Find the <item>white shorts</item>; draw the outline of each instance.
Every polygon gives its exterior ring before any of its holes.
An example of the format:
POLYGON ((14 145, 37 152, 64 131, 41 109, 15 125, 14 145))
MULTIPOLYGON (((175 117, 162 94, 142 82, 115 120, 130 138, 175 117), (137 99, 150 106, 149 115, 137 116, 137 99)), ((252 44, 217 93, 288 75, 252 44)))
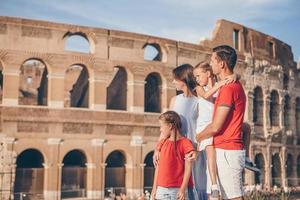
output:
POLYGON ((218 173, 218 177, 219 185, 221 193, 223 199, 230 199, 234 198, 241 197, 244 195, 243 186, 243 177, 242 179, 243 172, 245 165, 245 150, 227 150, 216 148, 216 160, 218 173))
POLYGON ((206 150, 205 149, 206 147, 212 145, 213 143, 213 137, 209 137, 211 138, 208 138, 204 140, 199 143, 198 144, 198 151, 206 150))
MULTIPOLYGON (((174 188, 169 188, 158 186, 157 189, 155 199, 158 200, 177 200, 177 193, 178 193, 180 188, 172 187, 174 188)), ((188 197, 188 192, 186 188, 185 194, 185 198, 186 200, 190 199, 188 197)))

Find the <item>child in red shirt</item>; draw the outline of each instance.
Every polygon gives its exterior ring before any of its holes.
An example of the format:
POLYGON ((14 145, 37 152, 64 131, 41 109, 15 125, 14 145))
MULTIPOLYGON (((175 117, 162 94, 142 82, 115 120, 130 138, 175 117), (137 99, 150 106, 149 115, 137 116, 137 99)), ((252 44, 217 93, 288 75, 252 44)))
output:
POLYGON ((166 139, 160 141, 158 145, 160 150, 160 157, 159 164, 155 170, 155 174, 152 192, 152 199, 161 199, 182 200, 187 199, 187 186, 192 187, 193 183, 191 177, 191 167, 192 163, 184 159, 186 154, 194 150, 194 148, 191 141, 181 135, 180 131, 181 127, 181 123, 179 115, 173 111, 168 111, 160 115, 159 119, 160 125, 160 132, 166 139))

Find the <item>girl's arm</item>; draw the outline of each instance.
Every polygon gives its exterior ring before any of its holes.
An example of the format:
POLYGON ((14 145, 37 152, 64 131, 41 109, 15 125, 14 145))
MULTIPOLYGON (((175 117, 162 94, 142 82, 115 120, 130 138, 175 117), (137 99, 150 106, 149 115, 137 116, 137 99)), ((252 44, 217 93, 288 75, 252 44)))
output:
POLYGON ((180 200, 184 200, 185 198, 185 192, 188 185, 189 180, 191 175, 192 166, 192 162, 187 160, 185 160, 185 167, 183 180, 179 191, 177 195, 178 199, 180 200))
POLYGON ((213 87, 207 91, 205 91, 203 87, 199 86, 198 86, 194 89, 196 89, 197 96, 201 96, 203 98, 207 100, 211 100, 211 96, 218 91, 218 89, 222 86, 230 83, 235 82, 235 81, 240 79, 240 76, 238 74, 234 74, 227 77, 223 80, 216 83, 215 83, 213 87))
POLYGON ((212 88, 207 91, 205 91, 203 87, 199 86, 196 87, 196 91, 198 98, 199 96, 207 100, 210 100, 210 97, 223 85, 221 85, 217 83, 212 87, 212 88))
POLYGON ((159 166, 158 165, 155 169, 154 179, 153 184, 151 195, 151 199, 154 200, 155 200, 156 193, 157 187, 157 179, 159 166))

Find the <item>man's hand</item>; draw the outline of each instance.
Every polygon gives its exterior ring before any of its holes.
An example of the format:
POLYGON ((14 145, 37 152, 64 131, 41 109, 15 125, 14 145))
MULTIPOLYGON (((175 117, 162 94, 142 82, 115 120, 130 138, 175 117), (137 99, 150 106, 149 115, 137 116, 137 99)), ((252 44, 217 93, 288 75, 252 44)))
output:
POLYGON ((201 136, 202 135, 198 133, 197 135, 196 133, 196 141, 199 143, 203 140, 201 136))
POLYGON ((195 161, 197 157, 197 151, 192 151, 188 153, 185 155, 185 160, 191 161, 195 161))
POLYGON ((159 158, 160 154, 159 156, 160 153, 156 148, 153 155, 153 163, 155 167, 156 168, 159 164, 159 158))

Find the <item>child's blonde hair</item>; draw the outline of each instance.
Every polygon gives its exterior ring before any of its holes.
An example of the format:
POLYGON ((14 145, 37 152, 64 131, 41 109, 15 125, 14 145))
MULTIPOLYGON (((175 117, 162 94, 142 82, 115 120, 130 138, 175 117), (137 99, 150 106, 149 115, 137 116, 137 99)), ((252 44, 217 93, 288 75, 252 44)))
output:
POLYGON ((177 157, 176 145, 177 137, 177 132, 181 134, 180 130, 181 130, 182 125, 180 117, 175 111, 166 111, 159 116, 159 120, 164 123, 171 125, 171 131, 172 129, 175 133, 175 141, 174 150, 177 157))
POLYGON ((194 67, 194 71, 196 69, 201 69, 205 71, 205 72, 209 71, 211 75, 211 79, 212 78, 216 81, 217 81, 217 77, 213 74, 213 71, 211 66, 208 62, 204 61, 203 61, 199 63, 194 67))

